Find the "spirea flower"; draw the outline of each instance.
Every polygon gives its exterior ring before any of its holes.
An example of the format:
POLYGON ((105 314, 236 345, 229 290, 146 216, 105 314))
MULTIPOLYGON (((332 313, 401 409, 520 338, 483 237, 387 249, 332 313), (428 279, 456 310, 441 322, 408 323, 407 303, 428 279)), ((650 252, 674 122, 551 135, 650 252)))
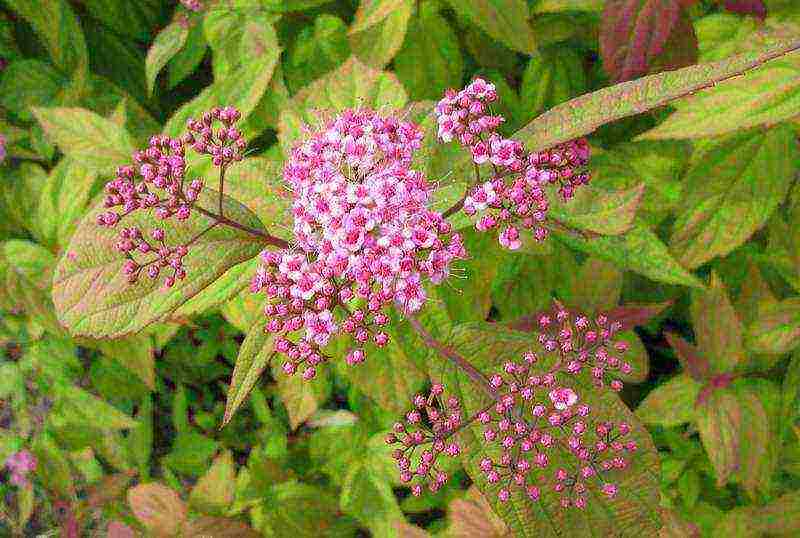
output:
POLYGON ((382 329, 389 321, 387 309, 394 305, 409 315, 421 309, 427 299, 424 281, 439 283, 449 275, 451 261, 467 256, 461 240, 441 214, 428 209, 431 188, 422 174, 410 168, 413 153, 421 146, 422 132, 415 124, 366 109, 346 110, 293 149, 283 174, 293 193, 295 250, 262 252, 262 263, 252 281, 251 291, 264 293, 268 299, 264 312, 268 319, 265 329, 278 335, 275 349, 287 356, 283 370, 290 375, 302 367, 304 378, 314 378, 316 365, 327 358, 323 350, 335 333, 346 333, 354 343, 347 355, 348 364, 363 362, 368 342, 382 348, 390 337, 382 329), (334 314, 337 305, 345 314, 341 318, 334 314))
POLYGON ((444 386, 438 383, 434 383, 428 395, 418 394, 413 398, 414 408, 407 413, 403 421, 394 424, 392 433, 387 435, 386 442, 390 445, 400 445, 392 453, 400 473, 400 478, 403 483, 410 484, 412 495, 419 496, 426 485, 430 492, 437 492, 450 476, 441 466, 441 457, 457 457, 462 450, 455 438, 455 434, 462 425, 462 414, 459 401, 455 397, 443 398, 444 386))
POLYGON ((525 353, 519 362, 506 362, 502 371, 491 376, 488 381, 497 394, 495 403, 477 414, 477 419, 483 426, 484 443, 495 446, 500 456, 495 458, 485 457, 478 464, 487 482, 498 487, 497 495, 500 502, 507 502, 518 490, 536 502, 549 489, 558 494, 562 507, 586 508, 588 487, 594 487, 611 498, 618 492, 613 473, 629 466, 629 454, 637 450, 635 441, 624 441, 632 429, 627 423, 592 422, 590 406, 581 402, 579 393, 572 388, 560 384, 563 372, 552 372, 537 376, 530 367, 537 361, 532 353, 525 353), (560 465, 553 469, 556 460, 560 465))
MULTIPOLYGON (((201 120, 189 119, 186 133, 178 138, 159 135, 151 137, 148 148, 133 153, 133 164, 117 168, 115 179, 106 184, 104 205, 108 210, 97 216, 97 225, 116 228, 130 215, 139 211, 149 211, 156 220, 167 221, 173 219, 180 221, 188 219, 204 186, 203 179, 187 179, 185 154, 187 146, 198 153, 211 155, 214 165, 222 167, 240 160, 245 143, 234 124, 240 117, 239 111, 231 107, 213 109, 202 116, 201 120)), ((130 283, 136 283, 143 274, 152 279, 156 279, 165 272, 164 287, 169 288, 187 275, 182 262, 191 245, 187 243, 170 246, 163 228, 157 227, 147 232, 136 226, 125 226, 120 230, 116 247, 127 259, 122 268, 130 283)))
POLYGON ((443 142, 457 141, 468 148, 475 164, 492 164, 492 177, 473 186, 465 198, 463 209, 466 214, 477 218, 476 227, 479 231, 499 229, 499 243, 512 251, 521 248, 520 228, 531 230, 535 240, 542 241, 548 237, 547 216, 549 208, 549 190, 557 185, 560 196, 565 200, 572 198, 577 187, 589 182, 589 175, 585 168, 589 159, 589 146, 584 138, 562 144, 545 151, 528 152, 521 142, 501 137, 496 131, 503 122, 502 116, 490 114, 489 105, 498 98, 494 85, 478 78, 461 91, 448 90, 436 107, 439 139, 443 142))
POLYGON ((10 474, 10 483, 19 487, 26 486, 28 482, 27 475, 36 470, 37 461, 34 455, 27 450, 22 450, 9 455, 5 462, 5 466, 10 474))
POLYGON ((5 160, 7 155, 6 142, 7 144, 6 138, 4 135, 0 134, 0 164, 2 164, 5 160))

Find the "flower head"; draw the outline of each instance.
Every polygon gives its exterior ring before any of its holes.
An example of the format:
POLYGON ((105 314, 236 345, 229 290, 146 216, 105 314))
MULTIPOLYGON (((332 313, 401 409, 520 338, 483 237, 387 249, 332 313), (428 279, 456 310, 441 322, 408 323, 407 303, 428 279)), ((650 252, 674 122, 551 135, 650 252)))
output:
POLYGON ((27 475, 35 470, 37 465, 37 461, 34 455, 27 450, 22 450, 12 454, 6 459, 5 466, 10 473, 10 482, 14 485, 21 487, 28 483, 27 475))
MULTIPOLYGON (((123 223, 131 215, 138 212, 148 212, 158 221, 184 221, 189 218, 204 187, 202 179, 188 179, 185 156, 187 147, 201 154, 211 155, 215 166, 223 167, 241 159, 245 142, 233 124, 241 118, 239 112, 231 107, 213 109, 202 116, 201 120, 189 119, 186 133, 177 139, 162 135, 151 136, 148 147, 133 154, 133 164, 119 167, 113 180, 106 184, 104 204, 106 211, 98 214, 96 221, 99 226, 114 228, 123 223)), ((170 245, 163 228, 157 227, 147 231, 137 226, 121 226, 115 248, 127 258, 122 269, 130 283, 136 283, 144 275, 153 280, 163 277, 163 288, 170 288, 187 276, 183 261, 191 246, 191 241, 170 245)))
POLYGON ((365 345, 385 346, 389 337, 382 327, 388 323, 387 309, 394 305, 408 315, 421 309, 427 299, 423 281, 440 282, 448 276, 452 260, 467 256, 460 238, 442 216, 428 208, 431 189, 423 175, 410 167, 414 152, 421 147, 422 132, 417 125, 367 109, 346 110, 294 148, 284 170, 284 178, 293 192, 294 234, 297 246, 294 250, 265 251, 250 289, 266 294, 267 330, 279 335, 276 349, 287 356, 287 372, 295 371, 298 365, 326 359, 323 349, 337 330, 348 334, 354 343, 347 360, 353 364, 363 361, 365 345), (345 316, 337 320, 334 315, 338 306, 345 316))
POLYGON ((492 164, 493 178, 475 185, 467 194, 464 203, 465 214, 476 216, 476 230, 485 231, 499 228, 499 243, 512 251, 521 248, 520 229, 530 229, 535 240, 542 241, 548 237, 547 214, 550 206, 549 191, 556 187, 564 201, 572 198, 578 186, 588 183, 589 175, 585 168, 589 159, 589 146, 584 138, 562 144, 545 151, 529 152, 520 142, 502 137, 496 131, 503 122, 503 116, 489 114, 489 105, 498 98, 493 84, 478 78, 459 92, 449 90, 437 105, 435 111, 439 125, 438 136, 442 142, 457 141, 468 148, 476 165, 492 164))

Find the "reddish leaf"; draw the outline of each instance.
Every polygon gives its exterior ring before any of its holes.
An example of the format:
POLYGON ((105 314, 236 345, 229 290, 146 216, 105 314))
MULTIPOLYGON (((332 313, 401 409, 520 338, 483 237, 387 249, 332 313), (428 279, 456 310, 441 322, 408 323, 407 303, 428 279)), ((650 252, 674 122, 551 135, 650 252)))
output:
POLYGON ((649 73, 674 69, 690 65, 696 62, 698 50, 697 39, 691 21, 682 9, 683 0, 609 0, 605 5, 600 32, 600 50, 605 69, 615 81, 630 80, 649 73))
POLYGON ((697 381, 702 381, 706 379, 709 372, 709 364, 706 358, 700 355, 696 347, 677 335, 672 333, 665 333, 665 337, 670 345, 676 353, 683 368, 689 373, 691 377, 697 381))
POLYGON ((764 0, 724 0, 724 8, 732 12, 744 15, 752 15, 764 20, 767 15, 767 9, 763 1, 764 0))
POLYGON ((645 325, 648 321, 661 313, 667 308, 672 305, 673 301, 669 300, 661 303, 639 304, 631 304, 621 305, 605 312, 607 316, 611 321, 616 321, 622 324, 622 330, 630 330, 635 327, 645 325))

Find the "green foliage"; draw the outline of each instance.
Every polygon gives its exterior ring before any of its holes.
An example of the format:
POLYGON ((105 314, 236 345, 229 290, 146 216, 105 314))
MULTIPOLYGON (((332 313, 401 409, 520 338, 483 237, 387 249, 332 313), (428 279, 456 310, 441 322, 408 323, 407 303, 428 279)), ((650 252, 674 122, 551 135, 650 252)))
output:
MULTIPOLYGON (((0 175, 0 460, 26 449, 38 460, 26 484, 14 485, 0 472, 0 535, 60 535, 428 537, 473 536, 660 536, 743 537, 792 536, 800 532, 800 203, 798 138, 800 111, 800 11, 793 0, 746 1, 606 0, 203 0, 199 13, 167 0, 3 0, 0 4, 0 133, 4 138, 0 175), (586 511, 563 511, 549 488, 537 504, 519 495, 502 504, 477 467, 481 456, 494 454, 474 424, 459 433, 463 454, 443 467, 452 478, 439 492, 410 497, 384 439, 415 395, 437 380, 462 400, 467 416, 486 406, 489 398, 416 332, 407 316, 392 310, 386 347, 371 347, 363 365, 345 365, 348 342, 336 339, 312 382, 286 375, 265 324, 262 300, 248 290, 267 233, 292 244, 292 193, 282 179, 283 161, 307 131, 346 107, 371 107, 415 120, 426 134, 413 166, 427 175, 436 211, 451 207, 474 181, 472 161, 459 147, 437 143, 433 106, 447 88, 459 88, 477 75, 495 83, 499 97, 491 111, 506 116, 500 132, 538 151, 586 135, 592 148, 592 182, 567 203, 551 196, 552 235, 544 244, 525 238, 519 252, 500 248, 497 234, 476 232, 473 219, 459 211, 448 218, 470 252, 441 286, 427 286, 428 305, 414 317, 437 341, 445 343, 486 375, 538 345, 532 325, 556 300, 571 310, 619 319, 632 370, 620 395, 599 390, 583 377, 574 382, 595 414, 630 422, 639 450, 620 480, 620 495, 609 501, 593 486, 586 511), (165 274, 130 288, 120 270, 124 260, 114 249, 117 231, 96 226, 104 184, 153 134, 179 135, 190 117, 224 104, 241 110, 246 157, 226 170, 223 214, 251 230, 212 224, 220 201, 211 159, 191 155, 188 178, 205 180, 198 213, 165 229, 176 241, 197 238, 184 262, 190 270, 186 280, 163 292, 165 274)), ((149 231, 157 224, 142 218, 129 221, 149 231)), ((479 169, 484 182, 494 171, 486 164, 479 169)))

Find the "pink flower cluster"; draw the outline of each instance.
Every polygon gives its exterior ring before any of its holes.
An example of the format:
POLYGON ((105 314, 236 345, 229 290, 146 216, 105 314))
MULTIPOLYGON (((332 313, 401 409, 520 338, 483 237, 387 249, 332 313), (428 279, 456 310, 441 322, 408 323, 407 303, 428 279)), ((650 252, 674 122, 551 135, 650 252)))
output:
POLYGON ((191 11, 198 12, 202 10, 203 6, 201 0, 180 0, 182 5, 187 9, 191 11))
POLYGON ((351 365, 365 359, 364 345, 371 342, 380 347, 388 343, 388 334, 380 329, 390 321, 386 310, 394 304, 407 314, 418 311, 426 302, 425 278, 437 284, 448 276, 452 260, 467 256, 460 238, 440 214, 428 209, 430 187, 422 174, 410 168, 412 156, 421 145, 422 132, 414 123, 382 116, 370 109, 346 110, 294 148, 284 170, 284 178, 293 191, 294 234, 298 249, 262 252, 262 263, 253 279, 251 290, 267 294, 267 330, 279 335, 274 348, 288 357, 283 370, 292 375, 302 364, 304 378, 311 379, 316 373, 315 366, 325 359, 323 349, 335 333, 345 332, 355 341, 346 358, 351 365), (333 309, 338 305, 347 314, 338 321, 333 309), (305 331, 293 340, 289 334, 305 331))
POLYGON ((414 409, 407 413, 404 421, 395 423, 392 432, 386 438, 387 445, 399 444, 401 447, 394 450, 392 454, 400 472, 400 478, 403 483, 411 483, 416 477, 417 481, 411 487, 412 495, 420 496, 426 484, 430 492, 437 492, 447 481, 450 475, 437 464, 441 456, 456 457, 461 453, 460 447, 453 437, 462 424, 462 414, 459 401, 452 397, 443 399, 444 386, 438 383, 434 383, 428 395, 418 394, 413 399, 414 409))
POLYGON ((562 507, 585 508, 590 481, 599 482, 599 489, 610 498, 617 494, 617 486, 612 480, 612 471, 626 468, 629 464, 629 454, 638 450, 635 441, 622 442, 631 431, 627 423, 612 424, 607 422, 588 423, 591 407, 579 401, 579 395, 571 388, 559 385, 555 373, 541 375, 533 374, 531 367, 537 360, 533 353, 525 353, 520 362, 506 362, 502 372, 491 376, 490 383, 497 394, 497 400, 493 405, 478 414, 477 419, 484 427, 484 438, 486 442, 496 446, 501 456, 494 459, 485 456, 478 464, 488 483, 499 486, 498 499, 502 502, 509 501, 514 490, 522 490, 531 500, 538 500, 548 487, 559 495, 562 507), (549 470, 553 461, 574 461, 570 469, 560 467, 550 474, 549 470))
POLYGON ((0 135, 0 164, 1 164, 5 161, 7 154, 7 150, 6 145, 7 141, 5 136, 1 134, 0 135))
POLYGON ((21 450, 9 456, 5 462, 5 468, 9 471, 11 484, 21 487, 28 484, 28 474, 36 470, 37 461, 34 455, 27 450, 21 450))
POLYGON ((458 141, 469 148, 474 162, 479 165, 487 163, 492 165, 492 179, 473 186, 464 202, 464 210, 467 215, 479 215, 475 226, 480 232, 500 228, 499 243, 512 251, 521 247, 520 227, 531 230, 535 239, 541 241, 547 238, 548 187, 557 184, 559 193, 565 201, 573 197, 576 187, 589 182, 589 174, 583 169, 589 161, 589 147, 585 139, 568 142, 546 151, 531 153, 520 142, 502 137, 496 132, 504 117, 490 114, 489 105, 498 98, 494 86, 479 78, 459 92, 450 89, 437 105, 438 135, 443 142, 458 141))
POLYGON ((607 385, 613 390, 619 392, 623 387, 623 382, 615 376, 622 374, 627 375, 632 374, 633 366, 622 359, 628 348, 627 342, 615 339, 622 327, 620 323, 611 321, 604 315, 599 315, 593 320, 582 314, 573 315, 557 303, 554 314, 541 314, 538 318, 539 333, 538 341, 546 353, 557 353, 559 359, 553 369, 573 376, 588 370, 594 383, 600 387, 607 385))
MULTIPOLYGON (((233 125, 240 117, 239 111, 231 107, 213 109, 205 113, 200 121, 189 119, 187 132, 178 138, 159 135, 151 137, 148 148, 133 153, 134 164, 117 168, 116 178, 106 184, 104 205, 108 210, 97 215, 97 225, 113 228, 130 215, 138 211, 149 211, 159 220, 166 221, 174 218, 179 221, 188 219, 204 186, 202 179, 187 179, 185 154, 187 146, 198 153, 211 155, 215 165, 222 167, 240 159, 245 143, 238 130, 233 125), (221 126, 215 133, 213 129, 215 122, 220 122, 221 126)), ((150 279, 157 279, 167 267, 172 272, 163 281, 167 289, 186 276, 183 260, 188 251, 190 243, 168 246, 163 229, 157 228, 147 234, 135 225, 121 229, 116 248, 128 258, 122 268, 129 282, 136 283, 144 272, 150 279)))

